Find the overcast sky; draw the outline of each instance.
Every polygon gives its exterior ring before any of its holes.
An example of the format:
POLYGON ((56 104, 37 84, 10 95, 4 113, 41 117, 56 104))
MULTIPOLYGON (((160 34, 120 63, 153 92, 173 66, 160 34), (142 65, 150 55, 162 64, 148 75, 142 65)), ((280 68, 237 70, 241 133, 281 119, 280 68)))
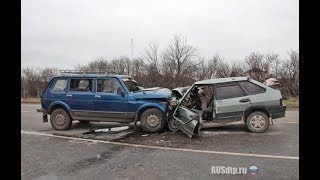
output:
POLYGON ((111 0, 22 0, 21 30, 22 42, 21 63, 23 67, 29 66, 54 67, 69 69, 78 64, 86 64, 97 57, 111 58, 121 56, 131 56, 131 46, 130 39, 134 38, 134 56, 140 56, 143 52, 146 45, 151 42, 158 43, 162 49, 167 46, 173 34, 179 34, 185 36, 190 44, 198 48, 198 54, 204 57, 211 57, 217 52, 227 60, 240 60, 250 53, 254 51, 279 53, 281 57, 285 57, 289 49, 299 50, 299 0, 293 0, 111 0))

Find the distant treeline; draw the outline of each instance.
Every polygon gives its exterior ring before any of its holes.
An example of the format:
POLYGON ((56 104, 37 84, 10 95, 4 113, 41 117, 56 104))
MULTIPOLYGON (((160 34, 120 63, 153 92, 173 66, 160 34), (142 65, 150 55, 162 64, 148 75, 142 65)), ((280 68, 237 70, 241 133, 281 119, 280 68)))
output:
MULTIPOLYGON (((243 58, 233 61, 226 61, 223 57, 218 54, 208 58, 203 57, 199 55, 196 48, 188 43, 184 37, 174 35, 169 44, 166 48, 160 50, 158 45, 154 43, 147 45, 141 56, 133 59, 125 56, 118 57, 111 59, 107 59, 103 57, 99 57, 91 61, 86 65, 78 65, 74 67, 75 70, 98 71, 109 73, 126 74, 131 76, 145 87, 165 87, 171 89, 177 87, 190 85, 196 81, 215 78, 242 76, 251 76, 252 78, 262 82, 271 77, 278 79, 280 86, 280 90, 285 97, 299 97, 299 52, 294 50, 288 50, 288 55, 283 58, 277 54, 272 52, 268 53, 253 52, 243 58)), ((59 74, 59 69, 53 68, 26 67, 22 69, 21 80, 21 97, 39 97, 49 81, 54 76, 59 74)))

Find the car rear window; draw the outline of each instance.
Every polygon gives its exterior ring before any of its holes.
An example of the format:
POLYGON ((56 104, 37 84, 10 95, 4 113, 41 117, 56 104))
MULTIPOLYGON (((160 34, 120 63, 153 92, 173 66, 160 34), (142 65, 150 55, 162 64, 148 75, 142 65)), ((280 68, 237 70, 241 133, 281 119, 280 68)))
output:
POLYGON ((53 91, 57 92, 62 91, 66 91, 67 84, 67 80, 65 79, 61 79, 57 80, 54 86, 53 91))
POLYGON ((249 95, 251 95, 263 93, 267 90, 251 82, 247 81, 241 81, 243 82, 239 82, 239 83, 248 94, 249 95))
POLYGON ((241 97, 246 95, 243 91, 239 86, 237 83, 226 83, 228 84, 223 84, 217 85, 216 91, 217 96, 217 100, 227 99, 232 98, 241 97))

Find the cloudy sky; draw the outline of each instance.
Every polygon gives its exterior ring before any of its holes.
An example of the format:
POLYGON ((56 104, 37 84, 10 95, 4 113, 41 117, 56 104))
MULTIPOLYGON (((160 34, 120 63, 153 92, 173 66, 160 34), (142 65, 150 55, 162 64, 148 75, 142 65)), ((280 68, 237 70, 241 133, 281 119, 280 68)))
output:
POLYGON ((242 59, 251 52, 255 51, 279 53, 284 58, 289 49, 299 50, 299 0, 293 0, 22 0, 21 21, 22 48, 21 63, 22 67, 30 66, 49 67, 56 67, 70 70, 75 64, 86 64, 97 57, 113 58, 119 56, 131 56, 131 46, 130 39, 134 38, 134 56, 140 56, 143 52, 146 45, 151 42, 159 43, 160 48, 165 48, 174 34, 184 35, 190 43, 198 49, 198 54, 204 57, 211 57, 217 52, 227 60, 237 60, 242 59))

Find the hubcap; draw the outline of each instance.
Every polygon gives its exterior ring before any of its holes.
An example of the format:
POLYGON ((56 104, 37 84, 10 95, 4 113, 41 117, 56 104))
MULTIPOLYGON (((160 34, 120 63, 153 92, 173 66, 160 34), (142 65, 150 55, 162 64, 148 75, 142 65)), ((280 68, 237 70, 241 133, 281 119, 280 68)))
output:
POLYGON ((266 121, 264 117, 260 115, 257 115, 253 116, 250 120, 251 126, 256 129, 260 129, 264 127, 266 123, 266 121))
POLYGON ((157 127, 160 123, 160 118, 159 120, 158 116, 154 115, 149 115, 147 118, 146 122, 149 127, 157 127))
POLYGON ((180 127, 180 126, 179 122, 175 119, 174 118, 170 118, 169 121, 168 125, 169 123, 169 129, 172 131, 178 131, 180 127))
POLYGON ((55 122, 58 123, 56 124, 60 126, 66 123, 66 119, 63 114, 57 114, 55 118, 55 122))

